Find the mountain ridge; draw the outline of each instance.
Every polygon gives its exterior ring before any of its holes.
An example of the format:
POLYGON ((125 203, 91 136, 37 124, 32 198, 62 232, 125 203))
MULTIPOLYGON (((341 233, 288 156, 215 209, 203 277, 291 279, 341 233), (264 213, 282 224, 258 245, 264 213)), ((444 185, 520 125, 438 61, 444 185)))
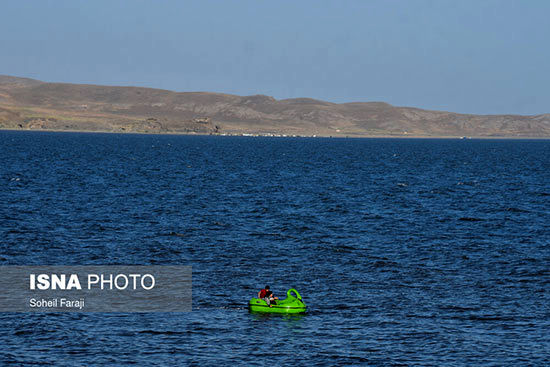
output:
POLYGON ((126 86, 105 86, 90 84, 50 83, 27 78, 0 75, 0 128, 26 130, 54 130, 196 134, 338 136, 404 136, 437 137, 465 136, 480 137, 550 137, 550 114, 524 116, 520 115, 480 115, 428 110, 414 107, 393 106, 385 102, 358 102, 336 103, 308 98, 277 99, 264 95, 241 96, 221 93, 205 92, 177 92, 161 89, 126 86))

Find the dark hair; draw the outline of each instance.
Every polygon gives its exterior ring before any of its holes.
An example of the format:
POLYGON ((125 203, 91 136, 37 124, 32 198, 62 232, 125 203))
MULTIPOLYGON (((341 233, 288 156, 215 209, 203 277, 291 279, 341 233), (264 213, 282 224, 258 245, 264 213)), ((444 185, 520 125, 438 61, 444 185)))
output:
POLYGON ((266 290, 270 288, 269 285, 266 285, 265 288, 266 290))

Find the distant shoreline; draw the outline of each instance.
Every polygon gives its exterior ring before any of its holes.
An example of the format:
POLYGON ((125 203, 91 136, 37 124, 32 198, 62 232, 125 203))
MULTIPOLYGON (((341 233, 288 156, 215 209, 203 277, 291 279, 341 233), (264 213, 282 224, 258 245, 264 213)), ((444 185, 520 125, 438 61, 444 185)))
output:
POLYGON ((536 139, 550 139, 550 114, 528 116, 516 115, 481 115, 465 114, 446 111, 435 111, 412 107, 394 106, 384 102, 365 102, 335 103, 307 98, 278 99, 265 95, 242 96, 211 92, 179 92, 139 87, 124 87, 43 82, 36 80, 0 75, 0 129, 17 130, 128 133, 195 135, 205 135, 297 137, 425 138, 536 139))
POLYGON ((0 128, 0 131, 27 132, 65 133, 113 134, 126 135, 140 135, 163 136, 207 136, 230 137, 270 138, 299 138, 303 139, 307 138, 312 139, 412 139, 471 140, 550 140, 550 137, 520 136, 471 136, 465 137, 459 136, 407 135, 350 135, 346 136, 342 135, 290 135, 286 134, 282 135, 267 135, 250 133, 236 134, 217 134, 174 132, 129 132, 119 131, 121 132, 102 130, 92 131, 88 130, 38 129, 22 129, 0 128))

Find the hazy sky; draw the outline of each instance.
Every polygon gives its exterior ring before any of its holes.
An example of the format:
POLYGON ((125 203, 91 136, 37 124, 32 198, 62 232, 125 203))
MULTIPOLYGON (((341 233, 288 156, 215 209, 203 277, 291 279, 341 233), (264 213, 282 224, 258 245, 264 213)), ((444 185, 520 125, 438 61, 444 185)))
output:
POLYGON ((30 77, 46 81, 116 85, 137 85, 181 91, 215 91, 242 95, 265 94, 278 98, 309 97, 337 102, 358 101, 385 101, 392 104, 468 113, 504 113, 537 114, 550 112, 550 0, 432 0, 338 0, 330 1, 312 0, 268 1, 256 0, 138 1, 92 0, 44 1, 3 0, 0 9, 0 74, 30 77))

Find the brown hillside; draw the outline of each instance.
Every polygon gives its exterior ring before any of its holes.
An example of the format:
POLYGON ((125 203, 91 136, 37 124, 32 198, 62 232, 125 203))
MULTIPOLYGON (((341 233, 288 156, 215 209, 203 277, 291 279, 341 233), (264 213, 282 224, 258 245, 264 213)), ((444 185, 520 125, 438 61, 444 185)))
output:
POLYGON ((7 76, 0 76, 0 128, 73 130, 122 132, 268 134, 286 134, 330 136, 457 136, 550 137, 550 115, 527 116, 507 115, 471 115, 394 106, 381 102, 349 103, 339 104, 305 98, 278 100, 265 95, 242 96, 215 93, 197 92, 180 93, 159 89, 132 87, 119 87, 57 83, 45 83, 30 79, 7 76))

